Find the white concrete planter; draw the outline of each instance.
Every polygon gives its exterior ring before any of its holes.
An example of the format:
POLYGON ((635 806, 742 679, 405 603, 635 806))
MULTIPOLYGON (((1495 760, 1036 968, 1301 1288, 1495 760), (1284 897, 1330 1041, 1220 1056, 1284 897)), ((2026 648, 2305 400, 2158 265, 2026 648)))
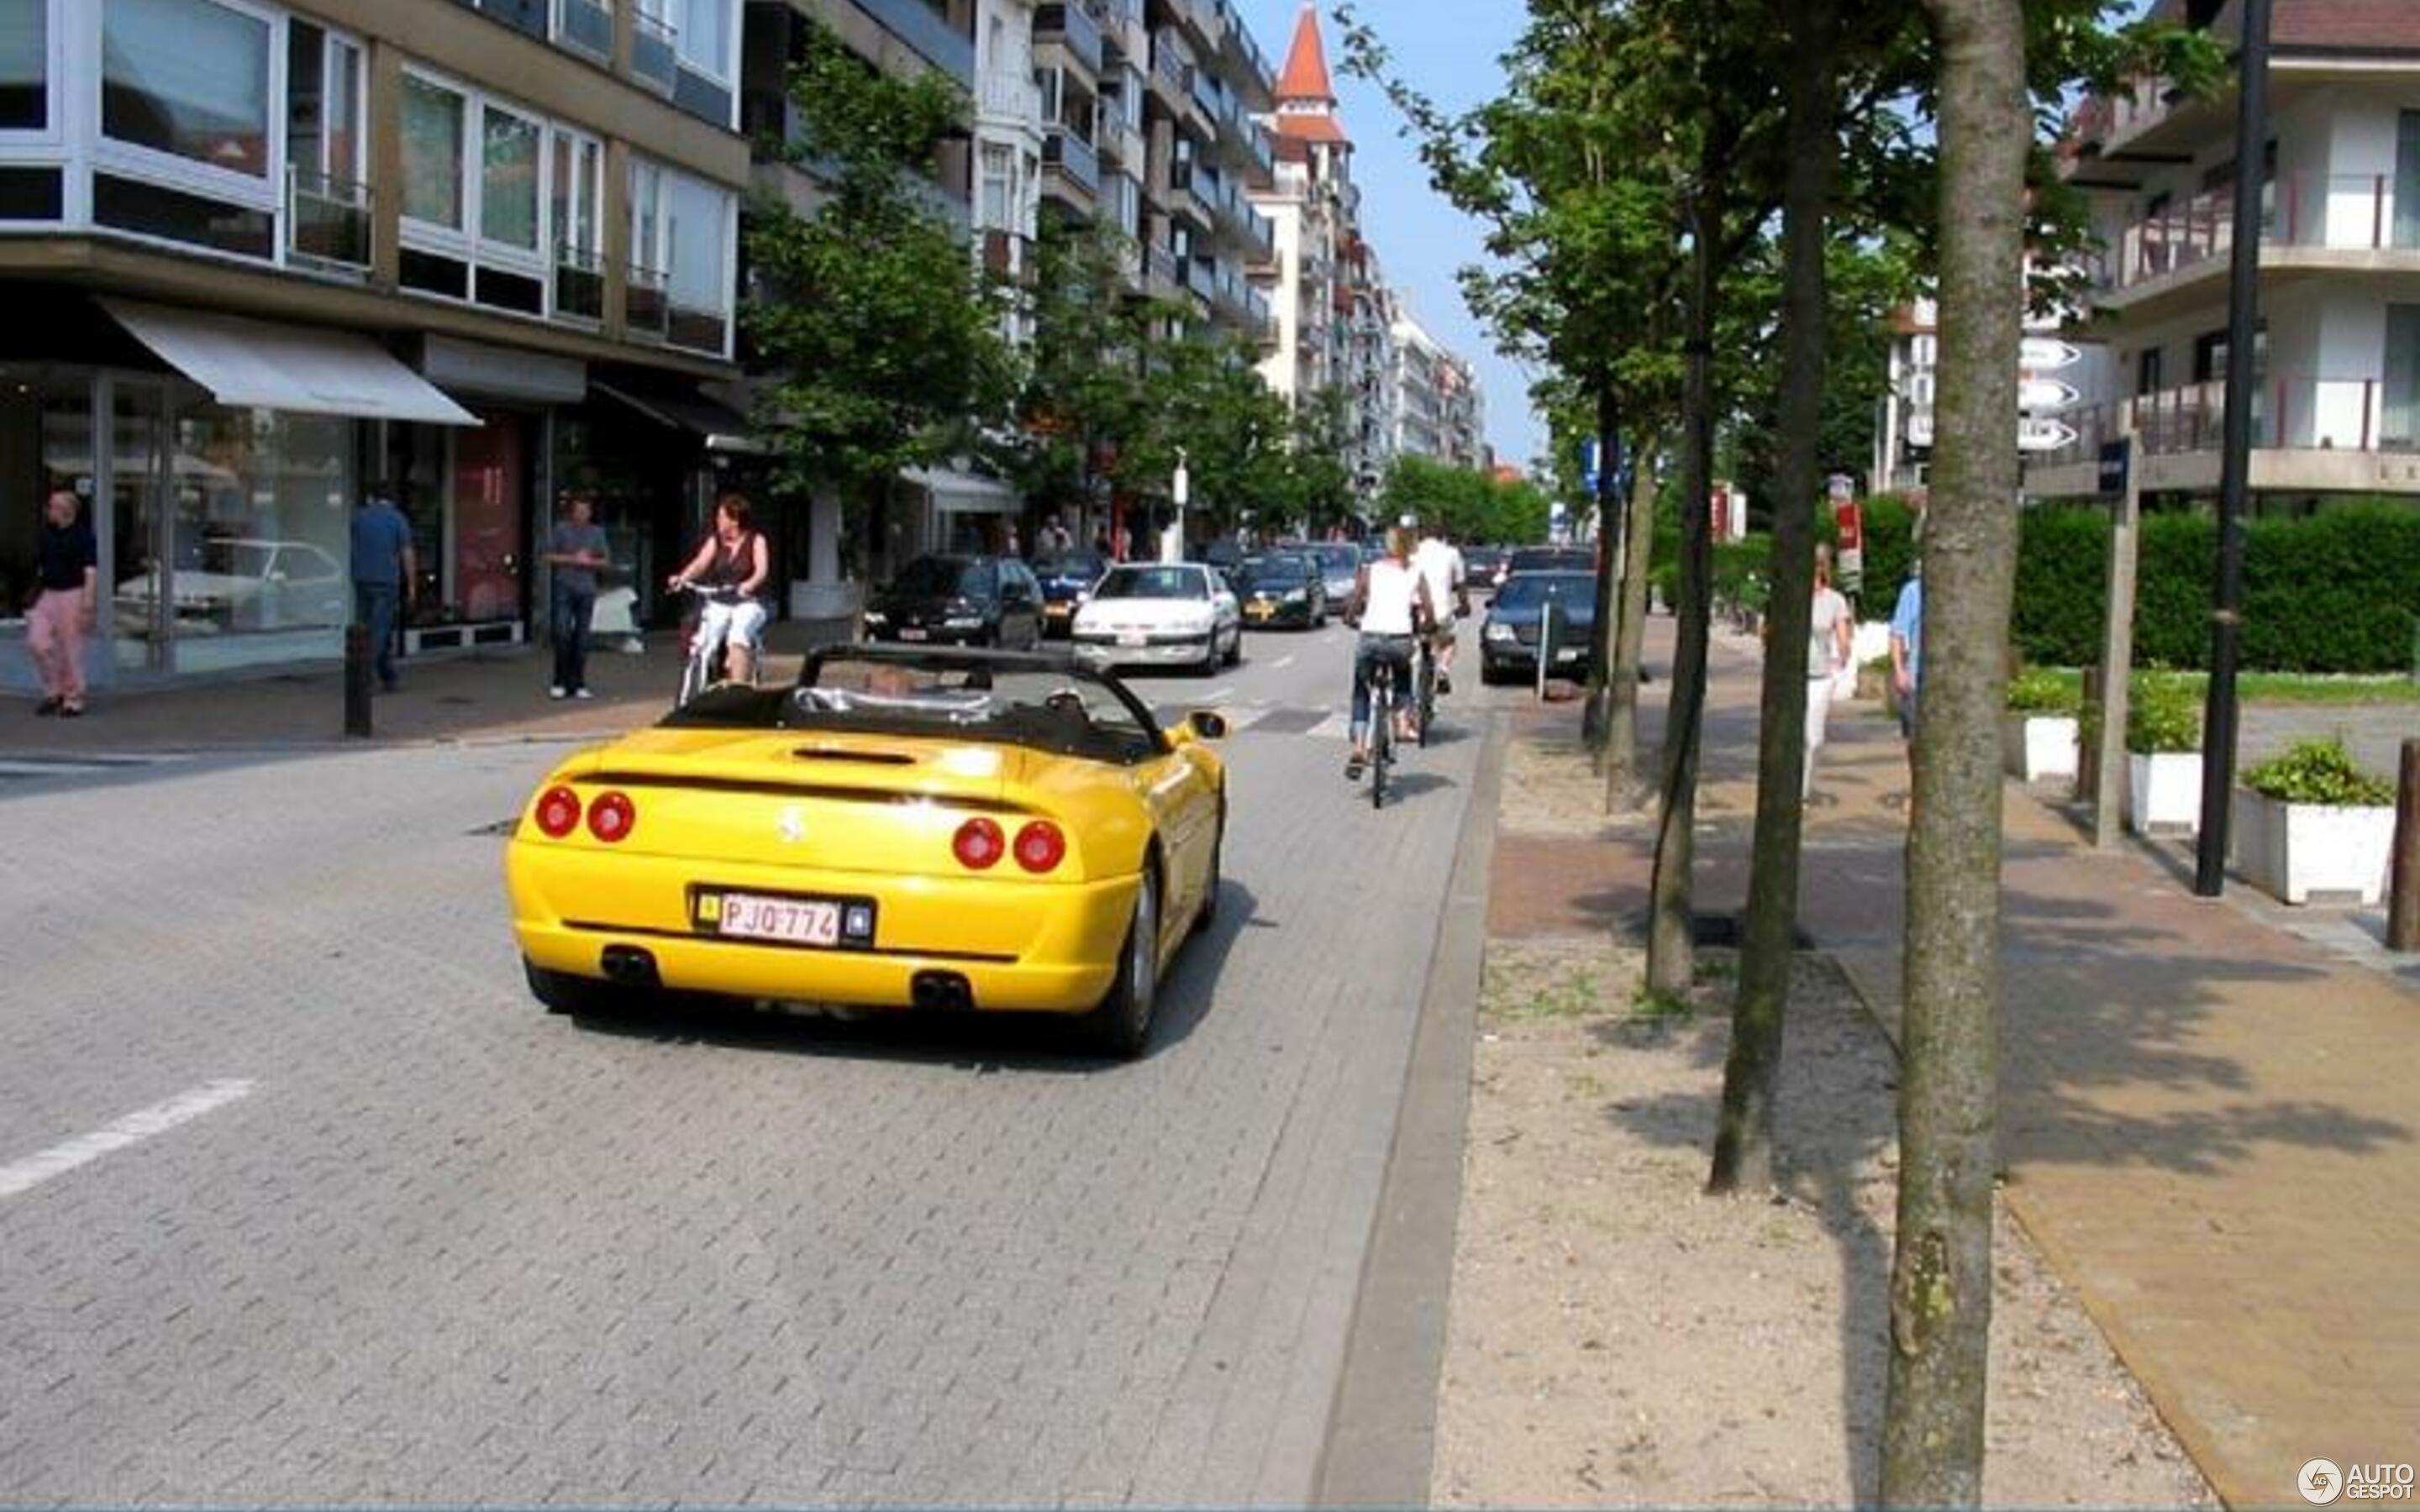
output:
POLYGON ((2397 815, 2393 806, 2348 807, 2290 803, 2238 787, 2232 795, 2231 833, 2234 865, 2245 879, 2289 904, 2304 904, 2315 898, 2374 904, 2385 894, 2397 815))
POLYGON ((2072 780, 2078 773, 2079 721, 2075 717, 2010 713, 2003 720, 2003 749, 2008 773, 2029 783, 2047 780, 2072 780))
POLYGON ((2129 753, 2128 823, 2137 833, 2197 833, 2201 800, 2202 753, 2193 752, 2129 753))

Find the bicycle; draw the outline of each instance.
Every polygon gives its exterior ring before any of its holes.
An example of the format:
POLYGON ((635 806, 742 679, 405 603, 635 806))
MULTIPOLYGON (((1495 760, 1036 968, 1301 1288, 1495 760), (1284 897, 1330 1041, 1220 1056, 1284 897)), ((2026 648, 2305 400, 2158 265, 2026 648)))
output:
POLYGON ((1396 707, 1396 675, 1392 660, 1381 657, 1370 670, 1371 798, 1373 810, 1383 808, 1388 772, 1394 760, 1396 707))
MULTIPOLYGON (((701 693, 725 679, 717 674, 724 670, 723 657, 728 646, 728 635, 709 640, 704 633, 703 618, 706 606, 714 603, 737 603, 737 595, 727 590, 709 590, 693 583, 682 582, 674 591, 695 601, 683 619, 683 673, 674 708, 684 707, 701 693)), ((761 680, 762 653, 751 659, 750 686, 758 686, 761 680)))
POLYGON ((1435 654, 1429 634, 1423 633, 1416 638, 1413 663, 1414 709, 1417 727, 1417 743, 1424 749, 1427 746, 1435 716, 1436 687, 1435 654))

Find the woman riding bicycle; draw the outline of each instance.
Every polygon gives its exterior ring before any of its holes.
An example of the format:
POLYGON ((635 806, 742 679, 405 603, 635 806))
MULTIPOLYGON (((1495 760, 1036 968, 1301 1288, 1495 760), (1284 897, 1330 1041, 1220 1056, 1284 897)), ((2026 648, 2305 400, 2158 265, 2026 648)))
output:
POLYGON ((1435 619, 1425 581, 1410 563, 1411 544, 1408 532, 1397 527, 1386 535, 1386 554, 1359 567, 1346 623, 1357 625, 1360 631, 1355 653, 1350 730, 1352 748, 1344 772, 1348 779, 1358 779, 1369 761, 1373 671, 1381 664, 1391 668, 1399 696, 1397 718, 1402 719, 1401 691, 1409 687, 1415 634, 1435 619))
POLYGON ((751 525, 751 508, 744 497, 735 492, 722 495, 716 505, 714 528, 684 568, 667 582, 674 591, 694 584, 704 593, 705 604, 691 653, 710 662, 717 645, 728 648, 730 681, 752 683, 767 611, 759 595, 769 575, 769 554, 764 535, 751 525))

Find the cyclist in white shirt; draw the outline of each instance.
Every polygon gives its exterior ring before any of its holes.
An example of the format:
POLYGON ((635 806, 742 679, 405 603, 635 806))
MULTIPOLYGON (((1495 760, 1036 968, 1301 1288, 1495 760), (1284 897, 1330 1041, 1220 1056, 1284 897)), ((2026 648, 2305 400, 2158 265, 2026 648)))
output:
MULTIPOLYGON (((1360 630, 1355 656, 1350 729, 1352 747, 1345 772, 1348 779, 1358 779, 1369 761, 1373 669, 1383 660, 1393 667, 1397 689, 1408 692, 1415 634, 1435 619, 1426 581, 1411 565, 1409 532, 1400 528, 1388 532, 1385 555, 1361 566, 1346 618, 1360 630)), ((1399 705, 1399 719, 1407 712, 1399 705)))
POLYGON ((1457 620, 1467 615, 1466 571, 1464 556, 1433 520, 1422 532, 1411 561, 1427 587, 1430 603, 1436 609, 1431 641, 1438 694, 1450 693, 1450 670, 1455 654, 1457 620))

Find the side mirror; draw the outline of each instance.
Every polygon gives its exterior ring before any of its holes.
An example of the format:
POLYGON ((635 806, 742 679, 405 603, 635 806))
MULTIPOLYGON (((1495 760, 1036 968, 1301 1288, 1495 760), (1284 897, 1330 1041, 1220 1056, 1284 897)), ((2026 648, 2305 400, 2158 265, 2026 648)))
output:
POLYGON ((1198 737, 1207 740, 1222 740, 1229 733, 1228 723, 1223 716, 1214 711, 1195 710, 1187 714, 1187 725, 1198 737))

